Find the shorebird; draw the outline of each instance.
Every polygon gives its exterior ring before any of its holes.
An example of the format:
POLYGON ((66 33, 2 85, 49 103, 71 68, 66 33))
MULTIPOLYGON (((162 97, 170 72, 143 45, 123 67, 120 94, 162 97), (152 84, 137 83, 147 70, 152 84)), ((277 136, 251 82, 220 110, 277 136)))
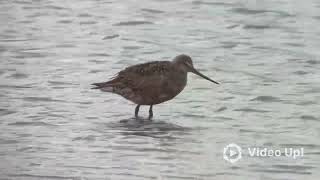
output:
POLYGON ((114 93, 119 95, 136 104, 135 113, 135 117, 138 117, 139 109, 141 105, 149 105, 149 119, 153 118, 153 111, 152 109, 153 105, 159 104, 172 99, 183 90, 187 83, 187 73, 190 72, 195 74, 207 80, 217 84, 220 84, 204 75, 194 68, 192 60, 190 56, 182 54, 177 56, 171 61, 156 61, 139 64, 128 67, 121 71, 114 77, 110 81, 98 83, 91 84, 95 86, 91 89, 100 89, 101 91, 114 93))

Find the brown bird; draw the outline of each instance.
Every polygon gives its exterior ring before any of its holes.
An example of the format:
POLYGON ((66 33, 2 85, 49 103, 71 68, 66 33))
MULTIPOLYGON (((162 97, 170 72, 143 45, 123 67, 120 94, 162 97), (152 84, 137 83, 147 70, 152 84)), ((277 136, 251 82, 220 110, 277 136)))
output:
POLYGON ((193 63, 191 57, 182 54, 177 56, 171 61, 156 61, 130 66, 121 71, 113 78, 109 81, 100 83, 93 83, 94 87, 91 89, 100 89, 101 91, 115 93, 131 101, 137 105, 135 109, 135 116, 138 117, 140 105, 149 105, 149 118, 150 120, 153 116, 152 106, 170 100, 180 93, 183 90, 187 83, 187 73, 191 72, 205 79, 217 84, 219 83, 209 78, 198 71, 193 67, 193 63))

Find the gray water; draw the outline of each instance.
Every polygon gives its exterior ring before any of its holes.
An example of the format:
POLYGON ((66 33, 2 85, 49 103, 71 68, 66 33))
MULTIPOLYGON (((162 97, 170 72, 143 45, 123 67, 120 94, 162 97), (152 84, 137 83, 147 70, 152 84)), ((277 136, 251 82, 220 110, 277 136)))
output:
POLYGON ((320 0, 260 0, 234 0, 230 1, 214 0, 174 1, 150 0, 133 1, 71 0, 28 0, 0 0, 0 179, 19 179, 23 180, 46 179, 113 179, 117 180, 146 179, 277 179, 319 179, 320 156, 320 0), (170 60, 181 52, 190 55, 193 59, 195 67, 221 84, 216 85, 190 74, 187 87, 174 99, 154 107, 154 121, 146 121, 148 107, 141 107, 141 119, 133 118, 135 105, 119 96, 89 89, 91 83, 107 80, 120 70, 130 65, 155 60, 170 60), (223 159, 223 148, 230 143, 236 143, 243 148, 256 147, 276 149, 291 148, 304 148, 304 156, 295 159, 288 157, 251 157, 244 152, 241 159, 233 164, 223 159))

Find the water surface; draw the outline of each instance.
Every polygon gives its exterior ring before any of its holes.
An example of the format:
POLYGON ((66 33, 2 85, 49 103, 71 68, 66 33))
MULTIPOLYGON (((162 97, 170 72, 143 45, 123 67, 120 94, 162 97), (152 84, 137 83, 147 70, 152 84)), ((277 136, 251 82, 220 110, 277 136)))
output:
MULTIPOLYGON (((214 0, 174 1, 147 0, 137 1, 129 0, 121 1, 81 0, 55 1, 41 0, 11 1, 1 0, 0 6, 0 179, 127 179, 319 179, 320 143, 320 103, 320 2, 316 0, 300 1, 296 0, 248 1, 239 0, 225 1, 214 0), (143 119, 137 120, 132 117, 135 105, 118 96, 91 90, 90 83, 106 80, 126 66, 153 60, 170 60, 181 52, 193 56, 195 67, 222 84, 218 86, 192 75, 188 77, 188 85, 182 93, 173 100, 154 107, 154 120, 150 122, 143 119), (295 159, 272 157, 268 158, 250 157, 246 154, 235 165, 223 160, 222 149, 229 143, 236 143, 244 148, 253 146, 275 148, 293 147, 305 149, 304 157, 295 159)), ((147 117, 147 107, 141 107, 141 116, 147 117)))

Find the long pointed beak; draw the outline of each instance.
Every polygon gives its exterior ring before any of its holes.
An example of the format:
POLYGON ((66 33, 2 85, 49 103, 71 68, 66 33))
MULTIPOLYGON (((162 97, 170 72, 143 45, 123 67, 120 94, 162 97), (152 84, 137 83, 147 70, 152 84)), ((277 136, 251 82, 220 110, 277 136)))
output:
POLYGON ((191 68, 191 72, 205 79, 214 83, 219 84, 219 83, 215 81, 204 75, 192 67, 189 68, 191 68))

